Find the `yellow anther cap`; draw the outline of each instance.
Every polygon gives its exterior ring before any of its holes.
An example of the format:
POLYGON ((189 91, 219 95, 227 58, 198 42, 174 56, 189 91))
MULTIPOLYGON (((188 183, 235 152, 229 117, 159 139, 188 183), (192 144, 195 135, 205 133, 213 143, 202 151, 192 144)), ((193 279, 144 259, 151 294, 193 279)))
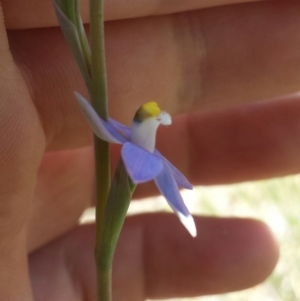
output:
POLYGON ((161 110, 156 102, 147 102, 138 109, 134 117, 134 121, 139 122, 141 122, 148 118, 157 117, 161 112, 161 110))

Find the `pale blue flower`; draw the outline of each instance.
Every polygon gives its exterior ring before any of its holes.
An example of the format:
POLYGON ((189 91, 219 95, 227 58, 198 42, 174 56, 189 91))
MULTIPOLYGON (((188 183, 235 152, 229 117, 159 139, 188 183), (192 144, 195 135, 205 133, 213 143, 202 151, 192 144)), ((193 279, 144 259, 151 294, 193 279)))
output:
POLYGON ((87 100, 85 100, 80 94, 75 93, 78 102, 88 122, 97 136, 101 139, 111 143, 123 144, 121 154, 126 170, 132 181, 136 184, 143 183, 151 180, 155 181, 156 185, 171 207, 192 236, 196 237, 196 228, 193 218, 184 203, 179 191, 179 187, 192 190, 192 186, 188 181, 185 176, 155 149, 155 141, 157 128, 161 124, 166 125, 170 125, 172 121, 169 114, 160 110, 156 103, 152 102, 144 104, 137 112, 130 128, 110 118, 107 122, 101 119, 87 100))

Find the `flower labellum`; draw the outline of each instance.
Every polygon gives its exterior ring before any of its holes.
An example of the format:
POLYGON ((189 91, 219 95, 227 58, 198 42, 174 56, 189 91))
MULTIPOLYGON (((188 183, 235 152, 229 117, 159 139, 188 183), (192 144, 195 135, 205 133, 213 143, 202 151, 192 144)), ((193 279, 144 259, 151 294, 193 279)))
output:
POLYGON ((161 193, 166 199, 170 206, 177 215, 182 223, 194 238, 197 234, 196 227, 193 218, 184 203, 179 191, 179 187, 189 189, 193 188, 184 175, 163 156, 155 148, 156 132, 159 125, 170 125, 172 122, 171 117, 167 112, 161 111, 156 102, 149 102, 140 107, 136 113, 130 128, 110 118, 107 122, 101 119, 87 100, 84 99, 79 93, 75 93, 76 98, 83 113, 94 132, 99 138, 108 142, 122 144, 121 155, 127 172, 132 181, 136 184, 143 183, 151 180, 155 181, 157 187, 161 193))
POLYGON ((133 120, 131 128, 131 142, 147 150, 153 154, 155 147, 156 133, 157 129, 160 124, 166 125, 170 125, 172 123, 171 118, 169 114, 160 110, 156 102, 149 102, 140 107, 140 108, 136 113, 133 120))

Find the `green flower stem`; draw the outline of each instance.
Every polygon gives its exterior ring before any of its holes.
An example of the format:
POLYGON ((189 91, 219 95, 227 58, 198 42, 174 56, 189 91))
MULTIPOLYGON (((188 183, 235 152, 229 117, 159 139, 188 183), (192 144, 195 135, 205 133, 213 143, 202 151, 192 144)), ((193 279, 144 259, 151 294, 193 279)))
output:
POLYGON ((98 301, 112 301, 112 296, 111 287, 112 267, 113 257, 119 236, 124 222, 131 198, 136 186, 131 181, 128 177, 127 173, 122 160, 120 159, 113 179, 107 202, 105 210, 105 214, 103 222, 102 232, 100 238, 99 253, 96 254, 97 267, 99 268, 97 272, 98 280, 98 301))
MULTIPOLYGON (((90 23, 91 45, 91 88, 90 95, 92 104, 95 110, 102 119, 107 120, 107 88, 105 62, 104 41, 103 5, 102 0, 90 0, 90 23)), ((97 200, 96 211, 97 235, 97 239, 99 239, 103 220, 104 210, 109 191, 110 183, 110 167, 109 144, 95 137, 96 176, 97 186, 97 200)), ((97 240, 96 247, 96 253, 99 252, 99 244, 97 240)))
MULTIPOLYGON (((110 165, 109 144, 96 137, 94 139, 95 143, 96 185, 96 245, 95 254, 96 258, 97 278, 98 301, 108 301, 110 297, 107 293, 110 289, 111 283, 109 271, 103 265, 102 253, 103 253, 101 240, 103 235, 104 217, 106 201, 108 198, 110 183, 110 165)), ((107 120, 107 86, 105 60, 104 39, 103 0, 90 0, 90 24, 91 46, 91 84, 90 95, 92 104, 97 113, 102 119, 107 120)))
POLYGON ((107 88, 106 71, 105 60, 104 37, 104 30, 103 9, 103 5, 102 0, 90 0, 90 23, 91 45, 91 75, 92 79, 91 90, 92 103, 94 108, 99 115, 102 119, 107 120, 107 88))

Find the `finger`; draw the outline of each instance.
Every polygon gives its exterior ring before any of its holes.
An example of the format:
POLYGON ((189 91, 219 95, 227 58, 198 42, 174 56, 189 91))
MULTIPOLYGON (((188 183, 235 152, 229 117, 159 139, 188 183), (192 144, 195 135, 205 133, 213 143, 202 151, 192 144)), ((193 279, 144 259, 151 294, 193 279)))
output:
POLYGON ((273 270, 278 259, 278 250, 273 237, 266 225, 258 221, 248 219, 225 218, 221 219, 215 218, 197 218, 196 223, 198 231, 198 237, 194 240, 185 232, 174 216, 161 215, 154 218, 149 215, 145 229, 146 233, 145 251, 146 255, 146 285, 148 298, 163 298, 216 294, 244 289, 255 285, 263 281, 273 270), (152 227, 154 222, 156 226, 155 232, 152 227))
MULTIPOLYGON (((161 0, 151 1, 137 1, 135 0, 130 2, 116 1, 105 1, 104 5, 105 13, 105 20, 112 20, 134 18, 145 16, 171 13, 215 6, 256 1, 258 0, 203 0, 199 1, 195 0, 188 0, 183 2, 179 0, 173 1, 171 5, 161 0)), ((12 1, 8 0, 2 0, 2 3, 6 18, 6 26, 10 29, 21 29, 58 26, 51 1, 44 1, 32 0, 28 1, 16 0, 12 1)), ((88 20, 88 0, 86 0, 81 2, 82 18, 86 23, 88 20)))
MULTIPOLYGON (((278 250, 272 235, 267 227, 259 221, 243 219, 196 218, 199 235, 195 240, 187 234, 174 216, 165 214, 157 215, 145 215, 128 218, 123 229, 115 257, 113 277, 114 300, 125 300, 140 301, 149 298, 167 298, 221 293, 243 289, 257 284, 265 279, 272 271, 278 259, 278 250)), ((75 300, 96 300, 94 256, 94 225, 80 227, 31 255, 30 259, 32 282, 36 300, 50 301, 57 300, 58 295, 62 301, 75 300)))
MULTIPOLYGON (((228 104, 257 101, 299 91, 300 52, 294 50, 299 48, 300 36, 296 33, 300 31, 299 2, 283 3, 276 2, 259 2, 248 5, 232 6, 162 17, 138 19, 109 23, 107 27, 107 54, 108 80, 111 116, 123 122, 130 123, 137 108, 144 102, 154 99, 167 111, 173 114, 228 104)), ((23 71, 25 78, 28 82, 47 135, 49 149, 62 149, 80 146, 91 142, 91 135, 87 135, 88 128, 81 115, 74 100, 73 91, 84 90, 81 79, 66 44, 58 30, 48 29, 42 30, 14 31, 10 33, 10 43, 15 59, 23 71)))
POLYGON ((207 111, 200 114, 191 114, 180 117, 172 130, 162 129, 163 133, 159 137, 159 149, 169 157, 171 161, 181 164, 181 169, 185 171, 196 184, 223 184, 267 178, 282 176, 298 173, 300 169, 299 151, 300 145, 299 132, 300 122, 299 124, 300 94, 279 100, 241 106, 233 108, 213 111, 207 111), (172 143, 164 143, 167 135, 172 143), (180 145, 174 153, 174 145, 180 145))
POLYGON ((43 133, 36 110, 30 100, 30 96, 24 81, 21 76, 17 68, 9 51, 8 45, 1 7, 0 4, 0 67, 1 71, 0 80, 0 167, 0 195, 1 197, 0 204, 0 293, 1 299, 9 301, 20 300, 32 301, 32 298, 27 271, 26 242, 26 233, 25 229, 31 205, 31 197, 34 190, 37 171, 40 160, 45 146, 43 133))

